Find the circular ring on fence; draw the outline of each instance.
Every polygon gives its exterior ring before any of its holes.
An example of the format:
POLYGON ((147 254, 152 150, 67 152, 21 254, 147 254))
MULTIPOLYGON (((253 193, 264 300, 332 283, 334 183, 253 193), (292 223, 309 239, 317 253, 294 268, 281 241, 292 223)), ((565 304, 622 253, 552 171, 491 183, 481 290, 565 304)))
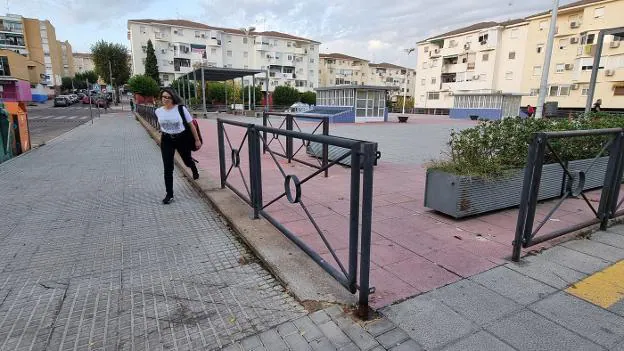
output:
POLYGON ((240 165, 240 154, 238 150, 236 149, 232 149, 232 163, 234 167, 238 168, 240 165))
POLYGON ((581 171, 572 171, 573 178, 568 177, 567 189, 570 195, 574 197, 579 196, 583 192, 585 184, 586 177, 585 172, 581 171))
POLYGON ((301 185, 299 180, 297 176, 295 175, 288 175, 285 179, 284 184, 286 196, 289 202, 294 204, 300 202, 301 194, 301 185), (295 186, 295 197, 293 198, 291 189, 290 185, 291 181, 291 179, 295 186))

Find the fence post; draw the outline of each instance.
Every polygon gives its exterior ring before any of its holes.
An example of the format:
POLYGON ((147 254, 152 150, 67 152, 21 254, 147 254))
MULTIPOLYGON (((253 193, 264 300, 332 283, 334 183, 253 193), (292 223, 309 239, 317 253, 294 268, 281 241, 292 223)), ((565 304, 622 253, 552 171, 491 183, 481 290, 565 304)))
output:
POLYGON ((364 157, 363 173, 362 206, 362 220, 361 243, 360 270, 360 280, 359 305, 360 317, 364 319, 368 319, 369 313, 369 295, 371 291, 369 278, 370 270, 371 237, 372 217, 373 183, 373 169, 375 157, 375 144, 367 142, 362 144, 362 149, 364 157))
POLYGON ((517 224, 515 238, 513 242, 513 247, 512 260, 516 262, 520 260, 522 244, 528 244, 532 231, 542 170, 546 142, 545 137, 542 133, 537 133, 534 137, 529 149, 525 171, 517 224))
MULTIPOLYGON (((323 143, 322 156, 322 167, 327 167, 328 163, 328 151, 329 147, 327 143, 323 143)), ((323 135, 329 135, 329 119, 330 118, 326 117, 323 120, 323 135)), ((327 179, 328 175, 328 170, 329 169, 325 168, 324 175, 327 179)))
MULTIPOLYGON (((286 154, 288 162, 289 163, 291 163, 293 155, 293 138, 290 136, 286 136, 286 154)), ((286 128, 289 132, 293 130, 293 116, 289 114, 289 115, 286 116, 286 128)))
POLYGON ((622 175, 622 138, 623 133, 621 132, 615 135, 614 139, 609 151, 610 151, 609 159, 604 179, 601 197, 598 211, 598 215, 600 220, 600 230, 607 230, 608 221, 614 214, 618 199, 622 175))
POLYGON ((252 123, 248 128, 248 140, 249 162, 249 175, 251 190, 251 201, 254 211, 253 219, 259 219, 259 213, 262 207, 262 198, 261 175, 261 164, 259 144, 259 133, 252 123))
POLYGON ((224 133, 224 126, 222 121, 219 119, 217 120, 218 138, 218 150, 219 154, 220 174, 220 184, 222 189, 226 188, 225 187, 226 179, 226 165, 225 156, 224 133))
POLYGON ((351 293, 355 293, 357 291, 356 286, 357 280, 358 244, 360 201, 360 164, 362 149, 361 143, 352 146, 351 151, 350 199, 349 222, 349 265, 348 269, 349 273, 348 279, 349 281, 349 289, 351 293))
MULTIPOLYGON (((265 143, 268 143, 267 135, 267 131, 263 131, 263 136, 264 140, 263 145, 263 153, 266 153, 267 149, 267 147, 265 143)), ((263 126, 266 127, 267 127, 268 123, 267 120, 269 116, 268 115, 267 111, 266 110, 262 112, 263 118, 263 126)))

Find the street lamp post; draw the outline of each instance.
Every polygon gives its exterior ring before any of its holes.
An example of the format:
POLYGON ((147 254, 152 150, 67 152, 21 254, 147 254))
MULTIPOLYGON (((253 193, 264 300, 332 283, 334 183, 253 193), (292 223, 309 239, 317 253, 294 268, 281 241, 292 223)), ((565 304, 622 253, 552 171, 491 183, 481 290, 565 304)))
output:
POLYGON ((553 0, 553 8, 551 12, 551 19, 548 38, 546 46, 545 51, 544 65, 542 70, 542 74, 538 100, 535 113, 535 118, 542 118, 543 114, 543 109, 547 92, 549 71, 550 67, 555 32, 558 12, 559 0, 553 0))
MULTIPOLYGON (((405 114, 405 109, 406 97, 408 70, 406 66, 405 78, 403 92, 402 110, 402 114, 405 114)), ((404 50, 407 54, 409 59, 409 55, 414 51, 415 51, 415 48, 409 48, 404 50)))

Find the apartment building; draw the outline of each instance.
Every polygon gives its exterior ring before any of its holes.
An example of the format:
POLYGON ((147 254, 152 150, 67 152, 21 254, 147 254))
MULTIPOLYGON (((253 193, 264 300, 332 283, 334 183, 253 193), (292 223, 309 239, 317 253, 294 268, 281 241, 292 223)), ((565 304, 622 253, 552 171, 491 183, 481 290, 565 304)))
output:
POLYGON ((406 97, 413 97, 413 91, 414 78, 416 74, 414 69, 399 66, 387 63, 371 63, 367 60, 339 53, 331 53, 329 54, 320 54, 320 58, 321 62, 319 71, 321 87, 327 87, 341 85, 366 85, 377 86, 396 87, 397 89, 389 90, 391 100, 396 101, 397 96, 403 96, 403 89, 406 89, 406 97))
POLYGON ((73 53, 74 71, 76 73, 83 73, 87 71, 94 71, 95 67, 92 57, 90 53, 73 53))
POLYGON ((72 48, 71 44, 67 41, 63 42, 58 42, 60 49, 62 58, 63 74, 64 77, 74 77, 75 73, 75 69, 73 55, 72 48))
MULTIPOLYGON (((130 43, 133 74, 142 74, 145 70, 145 64, 147 41, 151 40, 154 46, 162 82, 166 85, 178 77, 191 71, 195 65, 204 62, 207 66, 267 70, 269 77, 268 91, 272 91, 277 85, 285 85, 294 87, 301 91, 311 91, 318 85, 319 49, 319 42, 275 31, 259 32, 209 26, 201 23, 183 20, 162 20, 141 19, 128 21, 128 38, 130 43)), ((264 89, 264 77, 258 77, 257 83, 264 89)))
POLYGON ((415 86, 415 106, 421 108, 452 108, 454 100, 453 96, 458 93, 520 93, 522 89, 522 76, 524 68, 528 30, 528 23, 523 20, 512 20, 505 22, 483 22, 448 32, 422 41, 417 44, 417 78, 415 86))
MULTIPOLYGON (((551 64, 549 69, 547 101, 557 102, 560 108, 581 108, 585 106, 599 30, 624 26, 621 18, 624 11, 624 0, 583 0, 559 7, 551 64)), ((606 36, 602 51, 594 99, 602 99, 602 108, 624 108, 624 45, 623 38, 606 36)), ((525 60, 522 89, 529 96, 524 96, 522 104, 536 106, 544 60, 544 49, 549 31, 551 15, 548 11, 528 17, 527 55, 525 60)))
POLYGON ((367 84, 369 76, 369 61, 355 57, 339 53, 335 53, 323 54, 322 52, 319 56, 320 61, 319 68, 319 83, 320 87, 326 87, 340 85, 363 85, 367 84))
POLYGON ((41 77, 44 73, 44 68, 43 64, 35 62, 14 50, 4 49, 0 49, 0 98, 4 101, 22 101, 31 99, 31 86, 39 84, 41 77))
POLYGON ((405 89, 405 96, 409 98, 413 97, 414 91, 414 80, 416 76, 416 70, 388 63, 381 63, 377 64, 369 63, 369 72, 367 82, 368 85, 392 87, 399 88, 388 91, 389 95, 391 101, 396 101, 398 96, 403 96, 404 91, 405 89))
POLYGON ((0 49, 10 50, 22 55, 28 56, 28 51, 26 45, 26 41, 22 17, 18 15, 8 15, 6 16, 0 16, 0 49))

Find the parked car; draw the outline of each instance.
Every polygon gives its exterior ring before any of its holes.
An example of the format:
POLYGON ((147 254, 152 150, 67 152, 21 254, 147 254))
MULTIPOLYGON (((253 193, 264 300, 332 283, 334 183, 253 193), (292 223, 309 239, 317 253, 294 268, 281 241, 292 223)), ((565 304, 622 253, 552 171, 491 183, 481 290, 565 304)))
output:
POLYGON ((79 98, 77 94, 71 94, 72 100, 73 98, 73 103, 77 103, 79 102, 79 98))
POLYGON ((70 106, 70 103, 67 97, 63 96, 57 96, 54 100, 54 107, 62 106, 65 107, 70 106))
POLYGON ((77 96, 80 102, 81 100, 82 102, 82 100, 86 95, 83 93, 78 93, 77 96))
POLYGON ((88 96, 85 95, 82 99, 83 100, 81 100, 83 104, 85 104, 94 103, 94 99, 92 97, 88 96))

